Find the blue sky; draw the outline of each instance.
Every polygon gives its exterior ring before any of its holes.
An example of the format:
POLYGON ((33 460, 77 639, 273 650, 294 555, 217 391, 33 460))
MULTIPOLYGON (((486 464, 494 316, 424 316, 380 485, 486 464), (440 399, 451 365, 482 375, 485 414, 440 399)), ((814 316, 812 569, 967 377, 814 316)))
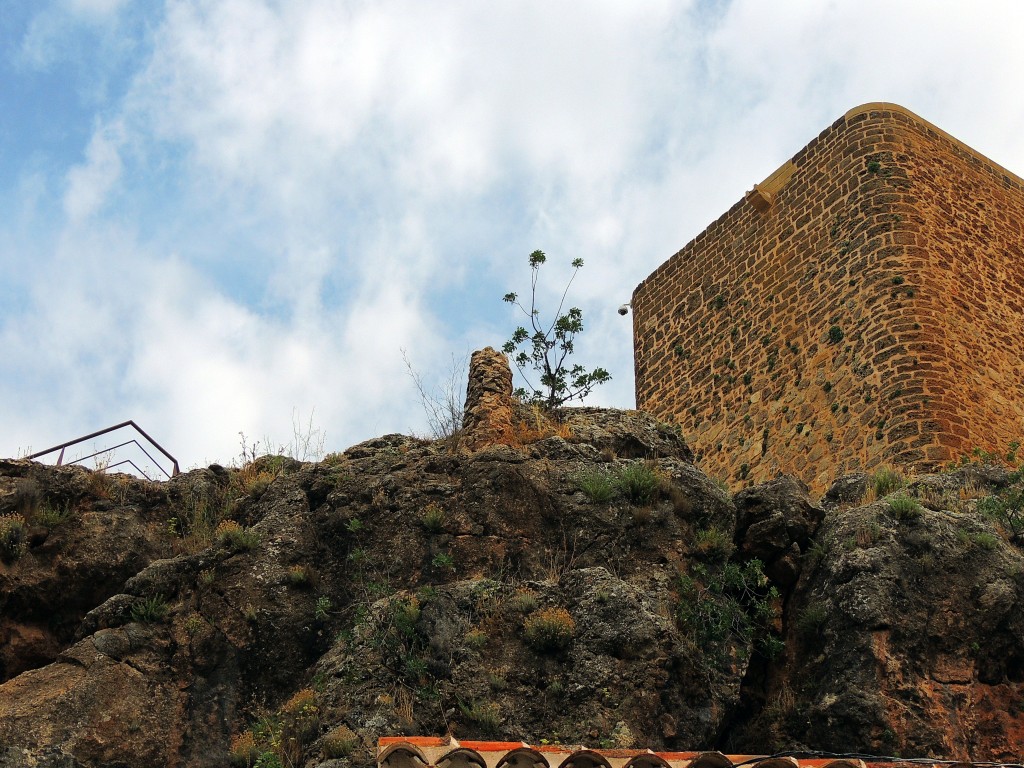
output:
POLYGON ((591 2, 417 2, 413 0, 5 0, 0 18, 0 455, 18 456, 131 417, 190 467, 239 454, 239 432, 276 447, 292 441, 295 421, 316 424, 331 451, 386 432, 427 432, 426 419, 402 360, 402 349, 429 385, 448 380, 452 356, 505 341, 518 320, 500 296, 529 289, 528 253, 547 251, 542 302, 555 302, 574 257, 586 260, 570 294, 587 322, 577 348, 580 361, 606 367, 614 377, 589 403, 633 407, 631 322, 615 313, 638 282, 846 110, 869 100, 901 103, 1016 173, 1024 172, 1024 54, 1016 39, 1024 25, 1024 3, 875 1, 591 2))

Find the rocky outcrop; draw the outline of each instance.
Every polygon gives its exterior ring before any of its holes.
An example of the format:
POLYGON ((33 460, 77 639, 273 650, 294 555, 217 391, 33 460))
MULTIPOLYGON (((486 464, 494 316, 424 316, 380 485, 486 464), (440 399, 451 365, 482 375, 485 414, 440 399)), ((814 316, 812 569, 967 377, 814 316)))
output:
POLYGON ((810 502, 807 486, 795 478, 783 476, 774 480, 743 490, 736 494, 737 520, 736 536, 741 550, 747 557, 758 558, 765 564, 767 573, 775 583, 787 587, 793 586, 799 576, 803 556, 824 515, 824 511, 810 502))
MULTIPOLYGON (((1024 739, 1024 558, 1007 531, 977 510, 980 498, 1020 487, 1017 475, 971 468, 917 479, 901 491, 921 506, 860 498, 869 484, 862 477, 819 504, 799 482, 785 477, 731 495, 701 472, 678 431, 639 412, 564 408, 553 429, 527 431, 511 417, 517 440, 503 444, 480 404, 466 420, 474 450, 392 434, 366 442, 316 464, 268 456, 240 469, 197 469, 163 485, 23 462, 0 463, 0 514, 22 514, 30 531, 24 550, 0 562, 0 598, 7 676, 0 689, 0 766, 220 766, 275 753, 284 765, 369 765, 379 735, 426 734, 678 750, 708 749, 752 753, 794 749, 1004 760, 1020 753, 1024 739)), ((493 402, 504 390, 486 385, 473 403, 493 402)), ((492 354, 490 382, 501 380, 492 354)))

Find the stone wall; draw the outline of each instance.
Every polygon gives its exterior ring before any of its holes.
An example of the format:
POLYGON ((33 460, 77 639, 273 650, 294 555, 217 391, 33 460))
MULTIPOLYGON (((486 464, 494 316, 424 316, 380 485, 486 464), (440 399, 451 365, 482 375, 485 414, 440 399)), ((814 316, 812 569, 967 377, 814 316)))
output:
POLYGON ((679 424, 705 470, 736 485, 793 472, 818 491, 839 474, 888 464, 921 469, 945 463, 977 447, 1003 452, 1024 434, 1024 182, 905 109, 891 104, 868 104, 848 112, 639 285, 633 294, 637 407, 679 424))

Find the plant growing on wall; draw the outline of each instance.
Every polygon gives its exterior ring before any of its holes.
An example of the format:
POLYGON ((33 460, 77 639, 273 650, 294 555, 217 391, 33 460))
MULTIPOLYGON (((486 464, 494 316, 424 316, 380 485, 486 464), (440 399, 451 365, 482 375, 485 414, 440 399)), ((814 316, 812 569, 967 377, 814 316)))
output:
POLYGON ((517 368, 528 388, 518 388, 515 393, 520 399, 529 400, 549 408, 555 408, 574 399, 582 400, 597 386, 610 380, 611 376, 604 368, 596 367, 589 371, 581 364, 568 365, 567 359, 574 353, 575 336, 583 330, 583 317, 580 308, 573 307, 563 314, 562 310, 570 286, 583 263, 582 259, 572 260, 573 272, 564 290, 553 320, 549 324, 541 319, 537 304, 537 287, 540 267, 546 262, 546 255, 537 249, 528 257, 531 273, 531 295, 528 309, 514 292, 506 293, 502 300, 518 307, 530 320, 530 330, 523 326, 517 327, 510 340, 503 345, 503 350, 517 368), (528 368, 540 375, 535 386, 527 373, 528 368))

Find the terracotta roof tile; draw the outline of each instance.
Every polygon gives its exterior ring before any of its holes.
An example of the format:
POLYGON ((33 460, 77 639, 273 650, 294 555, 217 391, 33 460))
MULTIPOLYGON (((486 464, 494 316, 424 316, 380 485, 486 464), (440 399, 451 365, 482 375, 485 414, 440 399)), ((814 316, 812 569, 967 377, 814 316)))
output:
POLYGON ((458 741, 451 737, 397 737, 379 738, 377 760, 379 768, 587 768, 736 768, 740 766, 755 768, 906 768, 907 764, 952 768, 962 765, 946 761, 916 760, 910 761, 891 758, 861 759, 855 756, 811 757, 748 755, 726 755, 719 752, 654 752, 650 750, 594 749, 579 745, 530 745, 524 742, 496 741, 458 741))

